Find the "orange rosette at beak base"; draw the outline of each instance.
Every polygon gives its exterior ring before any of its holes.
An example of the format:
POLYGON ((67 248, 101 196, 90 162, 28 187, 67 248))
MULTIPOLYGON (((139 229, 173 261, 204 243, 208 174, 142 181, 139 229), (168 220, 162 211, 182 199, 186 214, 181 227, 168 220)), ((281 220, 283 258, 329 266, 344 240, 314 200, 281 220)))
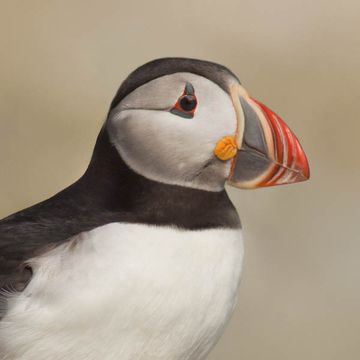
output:
POLYGON ((214 154, 222 161, 226 161, 235 157, 237 153, 237 147, 236 140, 234 136, 226 136, 222 138, 217 142, 217 143, 214 150, 214 154))

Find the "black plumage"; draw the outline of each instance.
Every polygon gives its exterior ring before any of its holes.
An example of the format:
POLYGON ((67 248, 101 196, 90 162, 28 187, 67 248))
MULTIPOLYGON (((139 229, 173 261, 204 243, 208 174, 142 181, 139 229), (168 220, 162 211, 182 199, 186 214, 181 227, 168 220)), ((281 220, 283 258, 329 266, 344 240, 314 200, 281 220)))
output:
MULTIPOLYGON (((76 182, 64 190, 47 200, 0 220, 0 288, 5 289, 10 287, 21 291, 31 277, 31 269, 25 267, 26 260, 68 240, 72 236, 112 222, 123 222, 175 226, 186 229, 200 229, 222 227, 240 227, 240 221, 235 209, 224 190, 220 192, 212 192, 164 184, 149 180, 131 170, 123 161, 110 141, 105 125, 98 137, 90 164, 84 175, 76 182)), ((161 59, 139 68, 127 78, 120 88, 112 103, 111 109, 125 96, 139 86, 150 80, 168 73, 180 71, 196 72, 213 79, 221 86, 225 86, 222 78, 228 70, 216 64, 204 62, 194 64, 198 60, 180 59, 161 59)))

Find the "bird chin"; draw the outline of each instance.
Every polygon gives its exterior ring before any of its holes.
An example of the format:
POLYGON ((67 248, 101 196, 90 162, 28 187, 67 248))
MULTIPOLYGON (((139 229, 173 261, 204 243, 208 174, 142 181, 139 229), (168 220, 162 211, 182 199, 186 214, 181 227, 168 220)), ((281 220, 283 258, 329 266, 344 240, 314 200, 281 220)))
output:
POLYGON ((185 180, 191 187, 205 190, 213 192, 216 192, 224 190, 226 181, 231 167, 231 164, 228 162, 223 162, 218 159, 214 156, 212 156, 202 163, 198 170, 185 180))

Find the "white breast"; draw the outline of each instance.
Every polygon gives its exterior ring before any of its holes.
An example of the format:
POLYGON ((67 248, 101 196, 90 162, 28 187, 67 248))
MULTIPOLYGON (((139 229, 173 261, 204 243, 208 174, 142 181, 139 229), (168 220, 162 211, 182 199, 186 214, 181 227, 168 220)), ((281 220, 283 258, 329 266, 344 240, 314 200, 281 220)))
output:
POLYGON ((240 230, 218 229, 196 231, 180 230, 175 228, 113 223, 79 235, 67 243, 33 260, 34 277, 23 293, 10 300, 8 313, 0 323, 0 359, 23 360, 73 360, 110 360, 114 359, 129 360, 139 359, 150 360, 185 360, 202 359, 216 342, 234 307, 243 258, 242 234, 240 230))

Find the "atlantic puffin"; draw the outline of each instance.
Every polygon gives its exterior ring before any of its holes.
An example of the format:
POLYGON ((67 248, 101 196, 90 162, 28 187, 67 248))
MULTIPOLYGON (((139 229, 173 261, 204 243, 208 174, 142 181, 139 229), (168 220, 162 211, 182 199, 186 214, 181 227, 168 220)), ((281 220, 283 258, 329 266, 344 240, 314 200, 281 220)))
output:
POLYGON ((149 62, 133 71, 121 85, 112 102, 105 122, 98 137, 89 166, 80 179, 51 198, 5 218, 0 223, 0 286, 1 290, 0 325, 0 360, 116 360, 203 360, 222 334, 235 306, 244 253, 240 219, 225 190, 225 184, 246 189, 299 182, 309 178, 308 162, 297 138, 278 115, 248 94, 236 76, 224 66, 206 61, 184 58, 163 58, 149 62))

